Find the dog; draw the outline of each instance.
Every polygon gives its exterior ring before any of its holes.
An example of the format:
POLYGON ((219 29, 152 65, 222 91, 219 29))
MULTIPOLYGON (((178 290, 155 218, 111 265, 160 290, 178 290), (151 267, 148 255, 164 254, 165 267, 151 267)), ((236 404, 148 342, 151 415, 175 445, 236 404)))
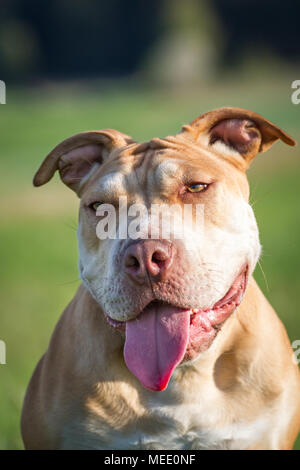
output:
MULTIPOLYGON (((255 156, 271 147, 278 139, 293 147, 295 141, 275 125, 256 113, 239 108, 224 107, 201 115, 174 136, 138 143, 125 134, 111 129, 83 132, 65 140, 50 152, 33 178, 35 187, 47 183, 58 169, 61 180, 80 197, 78 238, 81 285, 56 326, 48 350, 37 365, 26 394, 22 415, 22 437, 27 449, 291 449, 300 429, 300 376, 284 326, 260 290, 252 276, 261 251, 256 220, 248 202, 249 192, 246 171, 255 156), (97 236, 98 209, 103 204, 111 204, 118 215, 120 197, 126 197, 129 205, 142 204, 148 208, 162 204, 167 208, 174 203, 180 208, 190 205, 194 222, 196 205, 205 209, 200 230, 190 228, 182 238, 174 236, 174 230, 169 237, 109 237, 101 239, 97 236)), ((144 235, 150 234, 148 224, 143 223, 144 235)))

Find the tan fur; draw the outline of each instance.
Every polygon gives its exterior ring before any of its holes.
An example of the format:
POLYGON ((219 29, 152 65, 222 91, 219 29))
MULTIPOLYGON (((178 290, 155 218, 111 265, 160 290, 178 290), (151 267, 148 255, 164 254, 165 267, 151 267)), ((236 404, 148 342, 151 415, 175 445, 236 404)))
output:
MULTIPOLYGON (((163 392, 153 392, 144 388, 128 369, 123 358, 124 334, 111 327, 106 320, 99 302, 94 299, 85 285, 80 286, 74 298, 64 312, 53 334, 48 350, 36 367, 25 398, 22 419, 22 434, 26 449, 118 449, 122 448, 167 449, 291 449, 299 431, 300 423, 300 376, 298 367, 292 362, 292 352, 286 332, 281 322, 251 276, 241 304, 225 323, 210 347, 193 361, 176 367, 167 389, 163 392)), ((229 223, 233 200, 248 201, 249 189, 244 171, 254 154, 241 155, 229 148, 222 154, 219 147, 210 146, 206 139, 212 125, 225 118, 249 118, 257 124, 262 152, 278 138, 293 146, 294 141, 274 125, 255 113, 233 108, 226 108, 206 114, 194 121, 176 136, 140 144, 135 143, 126 136, 111 130, 88 133, 76 140, 76 136, 59 145, 42 166, 35 179, 35 184, 42 184, 50 179, 56 169, 60 169, 60 158, 68 153, 67 161, 78 157, 73 150, 86 145, 109 145, 108 155, 89 150, 88 157, 102 164, 76 185, 62 174, 61 178, 81 196, 80 223, 81 244, 92 259, 98 248, 104 264, 111 245, 110 241, 100 242, 95 236, 95 223, 85 206, 101 191, 101 177, 118 171, 125 177, 121 187, 107 186, 106 198, 116 198, 124 191, 131 203, 141 200, 148 204, 152 202, 185 203, 178 195, 174 188, 183 177, 190 174, 198 180, 205 177, 218 184, 219 189, 203 195, 208 227, 222 227, 229 223), (173 165, 158 167, 161 163, 169 160, 173 165)), ((128 296, 144 296, 146 292, 128 290, 128 296)), ((255 254, 250 268, 252 274, 256 261, 255 254)), ((164 292, 163 283, 159 288, 164 292)))

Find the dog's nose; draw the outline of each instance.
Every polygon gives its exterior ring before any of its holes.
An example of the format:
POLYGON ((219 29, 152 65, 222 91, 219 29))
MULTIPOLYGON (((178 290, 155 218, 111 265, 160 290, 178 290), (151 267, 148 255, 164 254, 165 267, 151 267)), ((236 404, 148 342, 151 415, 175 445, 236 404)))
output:
POLYGON ((143 283, 150 278, 153 281, 159 281, 167 277, 173 262, 174 254, 174 246, 170 242, 163 240, 142 240, 130 245, 126 250, 124 260, 125 271, 131 279, 139 283, 143 283))

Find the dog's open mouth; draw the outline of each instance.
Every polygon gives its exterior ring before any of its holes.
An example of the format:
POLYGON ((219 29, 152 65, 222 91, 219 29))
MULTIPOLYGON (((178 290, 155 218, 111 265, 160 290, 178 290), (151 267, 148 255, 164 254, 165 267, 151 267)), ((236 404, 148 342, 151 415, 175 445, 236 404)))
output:
MULTIPOLYGON (((138 317, 125 323, 126 335, 124 350, 124 357, 128 368, 146 388, 155 391, 161 391, 165 389, 176 366, 182 362, 195 358, 199 353, 204 351, 209 347, 223 323, 233 312, 241 302, 247 283, 247 266, 236 279, 225 296, 210 309, 189 309, 176 307, 159 301, 153 301, 140 313, 138 317)), ((117 328, 124 327, 124 322, 118 322, 107 317, 110 324, 117 328)))

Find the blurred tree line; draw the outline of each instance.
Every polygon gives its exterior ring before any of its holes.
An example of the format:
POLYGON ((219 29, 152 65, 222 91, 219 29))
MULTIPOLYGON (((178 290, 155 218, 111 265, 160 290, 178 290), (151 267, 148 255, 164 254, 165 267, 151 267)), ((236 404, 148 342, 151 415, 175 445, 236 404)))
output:
POLYGON ((143 69, 153 75, 165 72, 170 75, 196 73, 209 69, 212 61, 220 66, 233 66, 239 62, 247 50, 258 51, 262 49, 291 62, 300 60, 300 29, 298 23, 300 15, 300 2, 287 0, 283 3, 278 0, 181 0, 51 0, 44 2, 37 0, 1 0, 0 11, 0 79, 23 82, 28 80, 96 77, 109 78, 130 76, 143 69))
POLYGON ((100 1, 94 0, 51 0, 43 2, 38 0, 1 0, 0 37, 0 70, 5 79, 22 80, 27 77, 39 77, 56 78, 105 76, 110 77, 130 74, 136 69, 144 54, 156 38, 159 31, 159 0, 144 1, 136 0, 125 1, 119 0, 100 1))
POLYGON ((224 47, 222 53, 222 62, 230 66, 238 62, 245 51, 251 49, 258 52, 263 49, 287 62, 300 62, 300 2, 293 0, 212 0, 212 3, 222 23, 222 29, 225 34, 225 38, 224 47))

